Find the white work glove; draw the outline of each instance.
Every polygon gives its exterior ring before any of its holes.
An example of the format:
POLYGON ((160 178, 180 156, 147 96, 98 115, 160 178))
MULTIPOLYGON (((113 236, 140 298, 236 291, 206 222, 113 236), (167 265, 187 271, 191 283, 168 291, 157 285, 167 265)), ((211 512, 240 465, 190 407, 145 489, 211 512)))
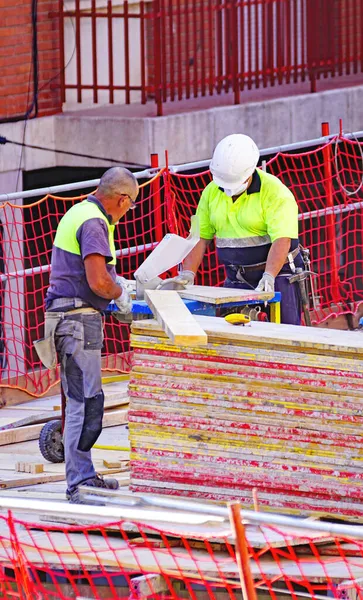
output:
POLYGON ((275 278, 271 275, 269 273, 265 272, 262 277, 257 286, 255 289, 259 292, 272 292, 272 294, 275 290, 275 278))
POLYGON ((134 286, 132 282, 127 280, 122 276, 118 275, 116 275, 115 283, 121 287, 122 289, 126 289, 129 293, 133 291, 134 291, 134 286))
POLYGON ((194 285, 195 274, 193 271, 187 270, 181 270, 176 277, 166 279, 161 282, 157 289, 180 289, 184 288, 188 285, 194 285))
POLYGON ((121 276, 117 275, 115 280, 117 284, 122 288, 122 294, 118 298, 114 299, 114 303, 115 303, 117 307, 119 312, 123 314, 128 314, 132 312, 132 301, 130 295, 131 287, 129 283, 121 276))

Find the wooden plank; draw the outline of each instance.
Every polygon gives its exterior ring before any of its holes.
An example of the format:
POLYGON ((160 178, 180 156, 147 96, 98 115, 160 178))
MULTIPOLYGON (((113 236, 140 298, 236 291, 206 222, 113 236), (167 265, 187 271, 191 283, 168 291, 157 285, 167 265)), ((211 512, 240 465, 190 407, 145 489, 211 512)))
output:
MULTIPOLYGON (((45 423, 40 423, 40 424, 18 427, 10 429, 0 430, 0 446, 22 442, 37 439, 45 423)), ((111 427, 122 424, 126 424, 127 422, 128 408, 120 410, 105 412, 103 420, 103 428, 111 427)))
POLYGON ((31 425, 14 429, 0 431, 0 446, 37 439, 43 427, 43 424, 39 424, 35 425, 31 425))
POLYGON ((148 304, 159 323, 172 341, 178 345, 184 346, 207 345, 207 336, 203 329, 199 326, 194 317, 186 307, 176 291, 171 291, 145 290, 145 297, 148 304))
MULTIPOLYGON (((1 418, 0 421, 0 432, 6 430, 13 429, 30 425, 49 422, 49 421, 61 418, 61 411, 52 411, 54 412, 49 411, 41 413, 37 413, 33 415, 27 416, 21 419, 13 421, 13 420, 5 424, 1 418)), ((124 405, 129 403, 128 395, 124 400, 120 399, 113 399, 105 400, 105 411, 107 412, 109 409, 124 405)), ((112 423, 112 419, 108 422, 112 423)), ((122 415, 123 421, 121 422, 125 422, 122 415)), ((5 411, 8 409, 2 409, 5 411)))
POLYGON ((107 469, 116 468, 121 468, 121 463, 120 461, 112 460, 114 461, 110 460, 103 459, 103 464, 107 469))
POLYGON ((109 411, 105 412, 103 418, 103 422, 102 427, 104 428, 111 427, 123 424, 127 424, 128 420, 128 409, 120 409, 122 410, 109 411))
POLYGON ((196 285, 188 287, 184 290, 178 291, 179 296, 184 299, 193 300, 216 305, 245 301, 266 301, 271 299, 274 297, 274 293, 264 292, 258 292, 255 290, 245 290, 226 288, 221 287, 201 286, 196 285))
MULTIPOLYGON (((363 336, 360 330, 356 332, 278 324, 253 321, 249 327, 240 327, 227 323, 223 318, 194 315, 195 319, 208 336, 210 343, 227 344, 234 342, 245 345, 256 344, 274 348, 279 346, 283 346, 299 351, 324 351, 343 356, 349 354, 353 357, 363 357, 363 336)), ((132 333, 151 335, 160 335, 160 326, 156 320, 151 320, 134 321, 132 325, 132 333)))
MULTIPOLYGON (((41 473, 19 475, 15 474, 0 478, 0 489, 9 489, 53 482, 60 482, 65 481, 65 464, 60 464, 58 465, 47 465, 47 469, 52 467, 52 472, 45 471, 41 473)), ((102 475, 111 475, 109 474, 120 475, 116 478, 120 481, 120 485, 124 485, 129 483, 130 477, 129 473, 122 473, 119 468, 108 469, 104 467, 97 468, 97 472, 102 475)))

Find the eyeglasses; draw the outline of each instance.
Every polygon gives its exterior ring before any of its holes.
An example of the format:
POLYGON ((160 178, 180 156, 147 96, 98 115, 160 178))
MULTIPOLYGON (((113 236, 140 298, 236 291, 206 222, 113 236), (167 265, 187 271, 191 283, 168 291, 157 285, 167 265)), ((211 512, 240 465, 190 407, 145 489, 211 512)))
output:
POLYGON ((129 209, 130 210, 135 210, 136 208, 136 202, 132 200, 132 198, 127 194, 122 194, 122 196, 124 196, 128 198, 130 204, 129 209))

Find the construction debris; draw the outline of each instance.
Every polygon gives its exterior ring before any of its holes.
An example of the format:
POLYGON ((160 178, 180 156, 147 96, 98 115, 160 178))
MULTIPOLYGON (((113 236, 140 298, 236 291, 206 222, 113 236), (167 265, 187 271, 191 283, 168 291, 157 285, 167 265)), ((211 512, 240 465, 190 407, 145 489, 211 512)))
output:
POLYGON ((27 473, 36 474, 44 472, 44 464, 40 463, 35 463, 17 462, 16 465, 16 469, 15 467, 16 472, 22 472, 27 473))

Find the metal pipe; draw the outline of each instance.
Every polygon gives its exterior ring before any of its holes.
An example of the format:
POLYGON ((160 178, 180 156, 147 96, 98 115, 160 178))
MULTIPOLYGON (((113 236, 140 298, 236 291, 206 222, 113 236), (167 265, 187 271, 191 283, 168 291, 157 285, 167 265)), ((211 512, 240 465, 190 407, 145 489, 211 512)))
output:
MULTIPOLYGON (((301 150, 312 147, 323 145, 335 138, 337 134, 325 136, 308 140, 301 142, 266 148, 260 150, 260 156, 262 157, 273 154, 290 152, 294 150, 301 150)), ((207 160, 192 162, 179 165, 170 165, 169 169, 171 173, 175 173, 202 168, 208 168, 210 163, 211 159, 207 159, 207 160)), ((344 134, 344 139, 353 139, 363 137, 363 131, 344 134)))
MULTIPOLYGON (((299 214, 297 219, 300 221, 316 218, 320 216, 326 216, 332 214, 342 214, 356 210, 363 209, 363 201, 352 203, 344 206, 340 205, 332 207, 319 209, 299 214)), ((50 270, 50 264, 8 273, 0 275, 0 281, 6 280, 10 277, 18 277, 37 274, 50 270)), ((154 242, 148 244, 117 250, 116 257, 133 255, 139 252, 155 249, 159 242, 154 242)))
POLYGON ((29 514, 50 515, 59 515, 71 517, 77 516, 78 518, 89 519, 97 518, 101 522, 117 521, 127 519, 127 520, 158 521, 173 523, 198 524, 202 524, 210 520, 223 522, 224 518, 218 518, 211 513, 208 515, 185 513, 176 514, 175 512, 168 514, 166 510, 145 509, 127 506, 103 506, 67 504, 62 502, 55 502, 7 497, 0 499, 0 508, 13 511, 24 511, 29 514))
MULTIPOLYGON (((29 198, 37 196, 44 196, 48 194, 55 195, 62 192, 76 190, 84 188, 97 187, 101 179, 93 179, 74 183, 35 189, 31 190, 23 191, 0 195, 0 202, 5 202, 23 198, 29 198)), ((151 178, 154 177, 156 173, 153 169, 145 169, 145 170, 133 173, 137 179, 151 178)))
MULTIPOLYGON (((58 193, 85 188, 98 186, 100 179, 94 179, 74 183, 31 190, 23 191, 0 195, 0 202, 4 202, 14 200, 21 198, 28 198, 50 194, 54 195, 58 193)), ((295 150, 300 150, 325 144, 336 137, 336 134, 305 141, 294 144, 289 144, 261 149, 260 154, 261 158, 267 155, 289 152, 295 150)), ((204 168, 208 169, 211 159, 176 165, 169 165, 169 172, 175 173, 204 168)), ((149 168, 142 171, 136 172, 134 174, 136 178, 140 179, 153 178, 156 174, 155 169, 149 168)), ((363 137, 363 131, 359 131, 348 134, 344 134, 344 139, 354 139, 363 137)))
MULTIPOLYGON (((207 516, 214 520, 229 520, 229 511, 227 506, 210 505, 206 506, 204 503, 195 501, 183 501, 170 498, 164 498, 148 496, 142 497, 125 494, 125 507, 109 506, 78 505, 66 503, 26 499, 21 499, 9 496, 5 497, 0 496, 0 508, 7 510, 23 510, 29 513, 75 515, 86 518, 95 517, 107 520, 129 518, 135 519, 147 516, 147 512, 138 508, 138 517, 135 513, 126 515, 126 505, 136 508, 135 504, 138 499, 144 501, 150 506, 162 508, 162 515, 166 518, 165 508, 188 511, 188 517, 193 513, 207 516), (215 519, 220 516, 224 519, 215 519)), ((317 531, 333 536, 363 539, 363 526, 346 524, 315 521, 309 521, 305 519, 270 513, 241 510, 241 517, 245 523, 261 526, 270 526, 270 525, 303 530, 306 538, 306 531, 317 531)), ((99 493, 101 489, 95 488, 94 490, 90 489, 90 493, 99 493)), ((160 519, 165 522, 165 518, 160 519)))
MULTIPOLYGON (((339 290, 339 271, 337 257, 337 242, 335 217, 334 213, 329 213, 326 224, 328 237, 327 241, 328 253, 327 260, 328 258, 331 270, 332 286, 332 297, 334 302, 339 302, 340 297, 339 290)), ((332 174, 332 155, 331 146, 327 145, 323 150, 323 155, 324 163, 323 167, 325 179, 324 185, 326 196, 327 208, 334 208, 334 196, 332 174)), ((325 121, 322 125, 322 135, 329 136, 329 123, 325 121)))
MULTIPOLYGON (((0 281, 6 281, 10 278, 23 277, 30 275, 38 274, 50 271, 51 267, 50 263, 38 267, 30 268, 22 270, 10 272, 0 275, 0 281)), ((143 251, 152 250, 157 246, 159 242, 154 242, 146 244, 127 248, 116 251, 116 257, 121 257, 133 255, 143 251)))

